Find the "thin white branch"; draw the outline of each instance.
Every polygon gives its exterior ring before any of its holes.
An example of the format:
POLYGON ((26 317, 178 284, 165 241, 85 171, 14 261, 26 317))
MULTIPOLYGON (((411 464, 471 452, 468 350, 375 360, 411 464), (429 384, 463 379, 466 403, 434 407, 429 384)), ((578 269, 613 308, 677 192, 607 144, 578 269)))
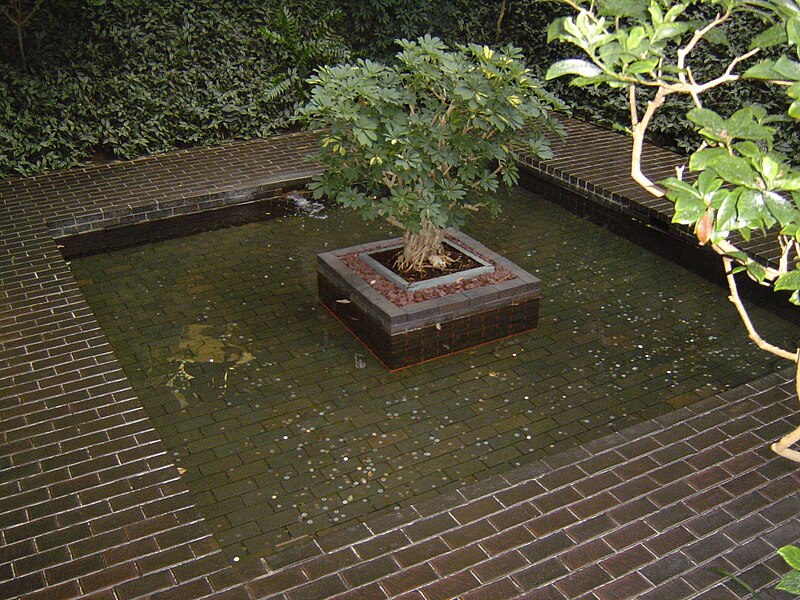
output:
MULTIPOLYGON (((660 87, 657 91, 655 97, 649 102, 641 120, 632 124, 632 128, 631 177, 649 193, 656 197, 663 197, 665 192, 649 179, 641 170, 641 163, 644 141, 644 137, 652 117, 670 93, 666 88, 660 87)), ((629 102, 635 102, 635 96, 629 96, 629 102)), ((631 109, 632 115, 634 109, 631 109)))
MULTIPOLYGON (((777 442, 772 444, 771 449, 777 454, 783 457, 796 462, 800 462, 800 452, 799 452, 788 447, 800 441, 800 427, 797 427, 795 430, 784 436, 777 442)), ((800 361, 796 364, 795 383, 795 390, 796 394, 800 399, 800 361)))
POLYGON ((798 351, 791 352, 770 343, 763 339, 754 327, 747 311, 742 302, 738 292, 738 287, 732 272, 733 264, 733 259, 723 255, 722 259, 725 267, 726 277, 730 293, 729 299, 734 305, 748 333, 749 338, 761 349, 775 356, 797 363, 798 359, 798 351))
POLYGON ((632 127, 638 123, 638 111, 636 101, 636 84, 629 84, 629 98, 630 118, 632 127))

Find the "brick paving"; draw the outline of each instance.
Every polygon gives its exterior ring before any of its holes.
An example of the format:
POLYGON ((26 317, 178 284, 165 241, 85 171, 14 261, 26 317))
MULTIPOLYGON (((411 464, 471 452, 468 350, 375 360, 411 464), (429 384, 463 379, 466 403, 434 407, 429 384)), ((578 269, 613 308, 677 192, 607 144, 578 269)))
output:
MULTIPOLYGON (((393 232, 364 222, 344 207, 327 207, 314 217, 294 215, 74 260, 71 269, 170 456, 185 470, 182 477, 226 554, 239 557, 269 554, 307 536, 319 535, 369 515, 373 517, 533 461, 770 373, 780 364, 747 341, 715 285, 527 191, 518 189, 502 199, 503 212, 494 220, 469 223, 469 233, 541 278, 543 304, 538 330, 390 373, 318 304, 314 281, 314 256, 322 247, 339 248, 363 239, 383 239, 393 232)), ((760 309, 752 314, 767 338, 792 343, 800 331, 760 309)))
MULTIPOLYGON (((766 446, 798 420, 792 385, 783 371, 655 419, 465 487, 268 556, 231 564, 218 546, 122 370, 58 249, 58 239, 67 234, 242 202, 252 193, 272 194, 313 172, 300 160, 312 143, 302 133, 286 137, 193 151, 0 183, 2 306, 0 310, 0 524, 0 598, 333 598, 514 598, 738 598, 747 594, 716 568, 736 574, 768 597, 787 597, 771 589, 785 568, 773 553, 777 547, 800 540, 797 466, 772 455, 766 446)), ((602 138, 611 141, 605 153, 583 134, 573 139, 570 152, 608 156, 625 145, 604 131, 602 138)), ((569 187, 569 174, 544 168, 546 175, 569 187)), ((596 190, 579 196, 605 200, 596 190)), ((662 230, 666 218, 654 217, 662 230)))

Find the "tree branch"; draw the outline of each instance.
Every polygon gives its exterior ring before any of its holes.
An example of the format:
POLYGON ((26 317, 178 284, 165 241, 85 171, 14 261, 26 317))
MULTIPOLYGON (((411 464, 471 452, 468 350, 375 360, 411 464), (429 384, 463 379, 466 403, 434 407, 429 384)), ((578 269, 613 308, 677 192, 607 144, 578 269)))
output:
MULTIPOLYGON (((631 177, 644 188, 647 192, 656 197, 664 197, 664 191, 651 181, 641 170, 641 163, 644 140, 645 133, 653 116, 658 109, 664 102, 665 98, 671 93, 665 87, 659 87, 654 98, 648 102, 647 108, 640 121, 632 124, 632 135, 633 139, 631 155, 631 177)), ((632 105, 631 110, 631 114, 635 117, 635 94, 629 95, 629 101, 632 105)))
POLYGON ((726 277, 730 292, 729 300, 733 303, 748 333, 748 337, 761 349, 775 356, 789 360, 797 364, 799 357, 798 352, 790 352, 772 344, 764 340, 756 330, 753 325, 739 295, 735 278, 732 272, 733 260, 729 257, 723 255, 722 259, 725 267, 726 277))
MULTIPOLYGON (((790 446, 800 441, 800 426, 788 434, 784 436, 777 442, 771 445, 771 449, 780 456, 796 462, 800 462, 800 452, 790 449, 790 446)), ((796 394, 800 399, 800 361, 796 364, 795 383, 795 390, 796 394)))

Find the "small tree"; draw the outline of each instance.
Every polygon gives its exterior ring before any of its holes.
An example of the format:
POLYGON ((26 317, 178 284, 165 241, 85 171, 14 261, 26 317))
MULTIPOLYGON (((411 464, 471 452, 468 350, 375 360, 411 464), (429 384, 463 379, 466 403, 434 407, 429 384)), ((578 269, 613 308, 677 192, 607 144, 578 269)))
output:
MULTIPOLYGON (((723 260, 730 296, 751 339, 762 349, 796 364, 800 397, 800 352, 775 346, 759 336, 739 296, 735 274, 742 271, 762 285, 791 292, 790 302, 800 305, 800 175, 795 156, 787 157, 773 150, 774 123, 788 120, 795 128, 800 114, 800 64, 789 55, 763 57, 765 47, 774 47, 800 56, 800 8, 791 0, 709 0, 702 2, 671 0, 600 0, 585 5, 581 0, 561 0, 573 8, 576 14, 553 21, 548 30, 548 39, 565 41, 581 49, 585 57, 556 62, 550 67, 548 78, 573 74, 572 85, 608 85, 626 92, 630 110, 630 130, 632 135, 631 176, 652 195, 666 196, 675 203, 674 222, 692 226, 700 244, 708 244, 723 260), (654 114, 668 98, 680 95, 690 98, 695 107, 686 115, 697 131, 699 146, 689 159, 688 168, 699 175, 691 181, 683 178, 683 166, 676 167, 676 176, 659 183, 651 182, 640 169, 644 136, 654 114), (769 115, 763 106, 746 106, 725 117, 703 106, 702 97, 706 91, 722 86, 733 86, 747 78, 785 89, 788 97, 787 115, 769 115), (725 62, 717 62, 719 71, 702 80, 693 64, 713 44, 720 48, 730 48, 724 34, 727 21, 745 17, 762 28, 754 32, 749 50, 731 54, 725 62), (776 264, 765 264, 745 252, 740 244, 758 230, 770 233, 783 252, 776 264)), ((771 447, 777 453, 800 463, 800 452, 788 448, 800 439, 800 426, 771 447)))
POLYGON ((532 153, 545 159, 551 155, 544 129, 558 130, 558 125, 547 116, 552 107, 561 105, 531 78, 518 49, 509 46, 497 51, 484 46, 468 45, 451 52, 439 39, 427 36, 414 41, 399 41, 400 49, 392 66, 361 59, 354 64, 321 68, 312 79, 311 99, 301 112, 309 128, 318 133, 321 149, 318 156, 324 170, 310 185, 315 198, 326 196, 358 211, 367 220, 382 218, 403 230, 404 249, 397 267, 403 270, 444 267, 447 262, 442 246, 445 227, 461 227, 468 213, 485 207, 493 213, 499 209, 493 194, 501 183, 511 186, 517 182, 518 173, 512 145, 521 140, 532 153))

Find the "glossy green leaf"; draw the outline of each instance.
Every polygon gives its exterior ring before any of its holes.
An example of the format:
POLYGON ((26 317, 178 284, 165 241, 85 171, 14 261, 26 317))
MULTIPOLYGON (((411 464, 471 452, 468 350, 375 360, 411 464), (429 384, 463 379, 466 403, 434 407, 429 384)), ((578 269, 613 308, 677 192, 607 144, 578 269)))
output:
POLYGON ((726 122, 727 134, 732 138, 755 141, 767 141, 771 140, 773 136, 772 132, 769 128, 754 122, 752 109, 747 108, 736 111, 726 122))
MULTIPOLYGON (((782 290, 800 290, 800 271, 794 270, 779 276, 774 283, 774 289, 779 291, 782 290)), ((793 561, 798 559, 796 550, 787 550, 783 552, 786 548, 792 548, 791 545, 780 549, 778 552, 789 564, 786 556, 788 555, 793 561)))
POLYGON ((626 40, 625 41, 625 46, 626 50, 630 52, 636 49, 639 45, 645 38, 646 34, 644 28, 641 26, 637 26, 632 28, 629 32, 626 40))
POLYGON ((700 198, 686 194, 678 194, 675 198, 675 214, 673 218, 673 222, 685 224, 691 224, 697 222, 706 212, 707 208, 705 202, 700 198))
POLYGON ((739 228, 737 221, 737 211, 736 207, 737 199, 734 194, 728 194, 722 202, 716 216, 717 229, 731 231, 739 228))
POLYGON ((781 75, 775 70, 774 66, 775 62, 770 59, 766 59, 750 67, 742 74, 742 78, 751 79, 771 80, 780 79, 781 75))
POLYGON ((658 66, 659 59, 654 57, 646 60, 637 61, 629 65, 625 70, 629 74, 637 74, 650 73, 658 66))
POLYGON ((764 153, 759 146, 753 142, 748 140, 735 143, 733 147, 737 152, 743 156, 750 158, 755 158, 760 156, 764 153))
POLYGON ((793 192, 800 191, 800 171, 786 176, 776 178, 774 181, 774 188, 783 191, 793 192))
POLYGON ((670 39, 679 36, 688 31, 689 27, 688 23, 665 23, 657 28, 653 41, 656 42, 663 40, 670 39))
POLYGON ((789 116, 795 119, 800 119, 800 100, 795 100, 790 106, 787 112, 789 116))
POLYGON ((783 226, 787 224, 798 220, 800 216, 800 211, 797 211, 793 203, 777 193, 770 191, 764 191, 763 196, 764 200, 768 209, 774 218, 783 226))
POLYGON ((778 175, 781 167, 780 163, 771 156, 767 155, 760 158, 760 171, 767 187, 771 188, 775 179, 778 175))
POLYGON ((700 193, 704 196, 711 194, 720 188, 723 184, 722 180, 716 177, 713 171, 708 170, 701 173, 697 181, 696 186, 700 193))
MULTIPOLYGON (((784 575, 775 588, 781 590, 794 594, 800 594, 800 572, 796 571, 791 571, 784 575)), ((800 304, 800 301, 796 300, 797 295, 799 294, 795 293, 792 298, 794 304, 800 304)))
POLYGON ((782 55, 775 63, 774 66, 775 71, 784 78, 794 81, 800 81, 800 63, 792 60, 782 55))
POLYGON ((567 59, 554 63, 548 70, 546 76, 547 81, 565 75, 573 75, 590 78, 600 75, 602 72, 600 68, 588 61, 580 59, 567 59))
POLYGON ((709 167, 712 162, 721 157, 729 156, 728 152, 723 148, 713 147, 711 148, 705 148, 692 154, 689 161, 689 169, 693 171, 701 171, 709 167))
MULTIPOLYGON (((784 560, 788 566, 795 570, 800 571, 800 548, 792 545, 788 545, 780 548, 777 552, 784 560)), ((798 277, 797 286, 790 289, 800 289, 800 271, 793 271, 786 275, 794 273, 798 277)))
POLYGON ((796 46, 800 46, 800 16, 797 15, 787 21, 786 28, 788 39, 788 41, 796 46))
POLYGON ((700 127, 716 131, 722 131, 725 127, 725 120, 715 112, 709 109, 701 108, 694 108, 687 113, 687 118, 700 127))
POLYGON ((737 185, 741 185, 754 188, 757 176, 749 162, 743 158, 724 154, 713 158, 709 161, 707 166, 715 171, 724 180, 737 185))
POLYGON ((708 164, 709 168, 714 169, 721 178, 736 185, 742 185, 746 187, 755 187, 757 175, 748 161, 737 156, 731 156, 727 155, 714 157, 708 164))
POLYGON ((749 189, 741 189, 737 201, 737 212, 740 219, 749 222, 758 222, 764 217, 765 203, 760 191, 749 189))
MULTIPOLYGON (((726 33, 722 28, 717 27, 712 29, 706 33, 703 39, 707 42, 719 46, 730 47, 730 42, 726 33)), ((693 29, 697 29, 698 27, 694 25, 693 29)))
POLYGON ((569 35, 564 26, 567 17, 561 17, 552 21, 547 28, 547 42, 549 43, 553 41, 562 39, 568 35, 569 35))
POLYGON ((750 276, 754 279, 759 282, 763 282, 766 276, 766 270, 763 266, 758 263, 754 261, 749 261, 746 265, 747 271, 750 276))
POLYGON ((677 192, 682 192, 695 197, 701 200, 701 194, 694 186, 687 182, 674 177, 670 177, 663 180, 661 183, 668 188, 677 192))

